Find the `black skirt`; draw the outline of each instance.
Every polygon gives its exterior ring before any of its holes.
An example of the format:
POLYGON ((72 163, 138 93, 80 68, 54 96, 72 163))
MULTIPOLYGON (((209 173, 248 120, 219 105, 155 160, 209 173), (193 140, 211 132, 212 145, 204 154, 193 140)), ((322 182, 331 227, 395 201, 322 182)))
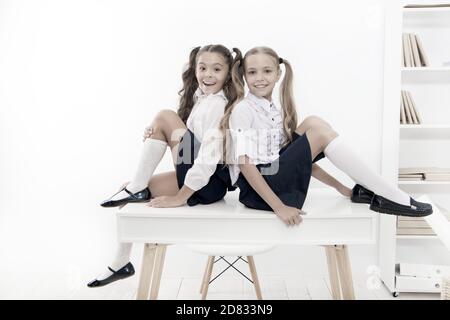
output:
MULTIPOLYGON (((301 209, 306 198, 311 177, 312 167, 312 163, 316 162, 325 157, 323 152, 317 155, 313 161, 312 160, 310 145, 306 135, 300 135, 294 133, 292 142, 288 145, 282 148, 279 153, 280 157, 272 163, 257 165, 258 170, 262 173, 264 178, 270 187, 285 205, 295 207, 301 209), (272 175, 270 171, 274 171, 272 175)), ((239 201, 248 207, 261 210, 272 211, 272 209, 249 184, 242 174, 240 173, 237 183, 240 189, 239 201)))
MULTIPOLYGON (((221 200, 226 195, 227 191, 235 190, 236 188, 232 186, 228 168, 223 166, 222 164, 218 164, 215 173, 210 178, 208 184, 198 190, 188 199, 187 203, 190 207, 199 204, 209 204, 221 200)), ((201 144, 191 131, 188 129, 180 141, 177 157, 176 172, 178 187, 181 188, 184 184, 185 178, 188 171, 193 165, 194 162, 198 155, 198 152, 201 144)))

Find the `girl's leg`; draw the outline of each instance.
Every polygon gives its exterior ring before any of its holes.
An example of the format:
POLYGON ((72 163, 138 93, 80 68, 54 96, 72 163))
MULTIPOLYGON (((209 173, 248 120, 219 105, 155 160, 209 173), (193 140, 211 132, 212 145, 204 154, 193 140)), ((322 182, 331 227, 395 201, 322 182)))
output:
MULTIPOLYGON (((133 178, 127 188, 130 192, 135 193, 140 191, 146 188, 155 170, 165 153, 167 145, 173 150, 176 150, 179 142, 181 138, 187 130, 185 125, 183 122, 175 112, 171 110, 162 110, 157 115, 151 125, 153 132, 149 139, 145 140, 137 168, 133 178)), ((115 201, 129 197, 128 193, 122 191, 112 197, 111 200, 115 201)))
MULTIPOLYGON (((175 171, 154 175, 150 180, 148 186, 153 196, 166 196, 175 195, 179 189, 175 171)), ((115 256, 112 262, 109 266, 115 271, 119 270, 125 266, 130 260, 131 251, 132 247, 132 243, 118 243, 115 256)), ((103 274, 99 275, 96 279, 101 281, 113 275, 113 274, 108 268, 103 274)))
POLYGON ((172 196, 176 195, 179 190, 178 185, 177 179, 175 170, 170 172, 167 172, 155 175, 150 179, 148 186, 150 190, 153 197, 166 196, 172 196))
POLYGON ((330 125, 325 121, 319 117, 315 116, 307 116, 297 128, 296 131, 298 134, 303 135, 307 130, 313 126, 317 126, 322 125, 332 129, 331 125, 330 125))
POLYGON ((306 128, 305 132, 308 138, 311 148, 312 158, 323 151, 326 157, 338 168, 344 172, 349 176, 357 183, 372 191, 376 194, 395 202, 403 205, 410 206, 410 196, 391 183, 368 167, 362 160, 345 141, 342 137, 337 134, 326 122, 317 117, 313 117, 305 119, 305 123, 302 128, 306 128))

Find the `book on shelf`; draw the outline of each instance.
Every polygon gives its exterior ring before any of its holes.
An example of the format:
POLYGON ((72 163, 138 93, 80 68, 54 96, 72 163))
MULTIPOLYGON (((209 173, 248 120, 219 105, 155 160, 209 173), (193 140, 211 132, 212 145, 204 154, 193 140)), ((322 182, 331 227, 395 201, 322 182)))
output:
POLYGON ((423 44, 421 40, 418 36, 419 35, 415 35, 415 40, 416 40, 419 52, 420 60, 422 62, 423 66, 427 67, 429 66, 429 62, 427 56, 426 56, 423 44))
POLYGON ((412 175, 406 174, 399 174, 398 176, 398 180, 401 181, 422 181, 426 178, 424 178, 424 174, 416 174, 412 175))
POLYGON ((431 228, 425 220, 420 221, 412 220, 413 221, 407 220, 398 220, 397 223, 397 227, 400 228, 431 228))
POLYGON ((425 221, 424 217, 417 217, 401 216, 397 216, 397 221, 425 221))
POLYGON ((406 114, 404 101, 402 96, 401 100, 401 104, 400 117, 400 123, 402 124, 406 124, 406 114))
POLYGON ((436 235, 434 231, 430 228, 429 229, 425 228, 397 228, 397 235, 436 235))
POLYGON ((408 91, 406 91, 407 97, 408 97, 408 101, 410 104, 412 111, 413 109, 414 116, 417 122, 415 123, 417 124, 421 124, 422 122, 421 118, 419 114, 415 103, 410 92, 408 91))
POLYGON ((402 67, 425 67, 429 66, 428 60, 425 52, 423 44, 420 38, 417 34, 409 33, 402 33, 402 40, 403 44, 402 49, 403 52, 402 57, 402 67))
POLYGON ((403 43, 403 47, 404 67, 412 67, 411 55, 409 54, 411 53, 410 48, 410 44, 409 37, 407 33, 403 33, 402 37, 403 43))
POLYGON ((410 33, 407 35, 409 36, 409 40, 411 44, 412 54, 413 56, 414 66, 418 67, 422 65, 419 54, 418 45, 414 34, 410 33))
POLYGON ((402 90, 401 92, 400 111, 400 123, 403 124, 421 124, 421 118, 417 110, 417 108, 413 100, 411 93, 408 91, 402 90))

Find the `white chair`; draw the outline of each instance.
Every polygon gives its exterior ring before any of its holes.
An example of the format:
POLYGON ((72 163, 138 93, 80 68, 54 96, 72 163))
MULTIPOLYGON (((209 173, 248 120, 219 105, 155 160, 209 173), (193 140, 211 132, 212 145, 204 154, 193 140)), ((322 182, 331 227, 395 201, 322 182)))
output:
POLYGON ((203 278, 200 290, 202 296, 202 300, 205 300, 208 292, 209 284, 211 283, 230 268, 234 269, 252 283, 253 283, 256 293, 257 299, 261 301, 262 297, 260 285, 253 256, 260 253, 266 252, 274 248, 274 245, 236 245, 196 244, 194 245, 187 245, 188 248, 195 252, 208 255, 208 259, 203 278), (221 260, 225 261, 229 265, 212 280, 211 279, 213 264, 221 260), (250 279, 233 265, 240 260, 248 263, 252 280, 250 279), (223 257, 227 256, 237 256, 237 259, 231 263, 223 257), (247 256, 247 261, 241 257, 247 256), (219 259, 215 260, 218 255, 219 259))

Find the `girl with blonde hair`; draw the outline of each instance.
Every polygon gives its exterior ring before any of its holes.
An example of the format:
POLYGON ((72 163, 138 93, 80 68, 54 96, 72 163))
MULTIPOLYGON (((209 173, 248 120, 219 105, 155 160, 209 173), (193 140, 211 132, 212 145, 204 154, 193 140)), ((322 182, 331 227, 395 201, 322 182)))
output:
POLYGON ((431 204, 420 203, 373 171, 365 164, 345 141, 327 122, 316 116, 306 117, 299 126, 293 94, 293 73, 291 65, 286 59, 280 58, 275 51, 267 47, 257 47, 248 51, 243 58, 239 52, 232 70, 232 78, 237 94, 236 100, 231 107, 227 109, 221 122, 221 129, 225 137, 225 154, 229 165, 232 184, 237 184, 240 189, 239 201, 249 207, 257 209, 273 211, 288 225, 295 225, 301 222, 301 209, 306 198, 311 176, 335 188, 354 202, 370 204, 370 209, 377 212, 418 217, 432 214, 431 204), (324 157, 328 158, 334 165, 352 178, 357 183, 351 190, 328 174, 315 163, 324 157), (273 88, 282 76, 282 64, 286 69, 280 88, 280 96, 281 108, 277 107, 272 98, 273 88), (244 98, 244 86, 246 82, 249 92, 244 98))

